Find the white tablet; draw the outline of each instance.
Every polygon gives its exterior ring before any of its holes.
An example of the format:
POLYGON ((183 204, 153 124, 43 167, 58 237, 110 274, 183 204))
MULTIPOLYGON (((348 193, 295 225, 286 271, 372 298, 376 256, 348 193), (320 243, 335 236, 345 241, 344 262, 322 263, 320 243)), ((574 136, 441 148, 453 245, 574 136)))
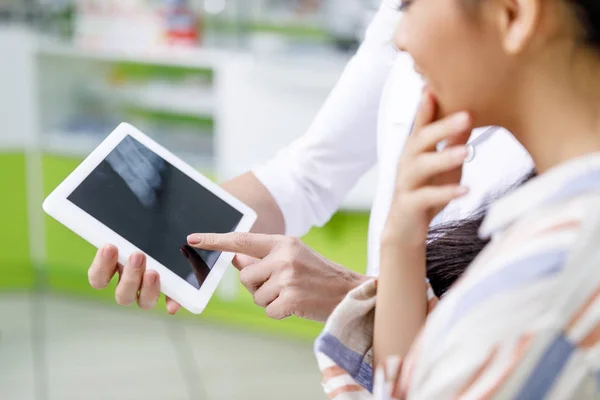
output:
POLYGON ((122 123, 44 200, 43 208, 48 214, 96 247, 111 243, 119 248, 119 262, 125 265, 132 252, 141 251, 147 255, 147 269, 158 271, 161 281, 161 291, 195 314, 202 312, 232 260, 233 254, 195 250, 187 245, 187 236, 192 233, 209 233, 248 232, 256 220, 255 212, 160 145, 130 125, 122 123))

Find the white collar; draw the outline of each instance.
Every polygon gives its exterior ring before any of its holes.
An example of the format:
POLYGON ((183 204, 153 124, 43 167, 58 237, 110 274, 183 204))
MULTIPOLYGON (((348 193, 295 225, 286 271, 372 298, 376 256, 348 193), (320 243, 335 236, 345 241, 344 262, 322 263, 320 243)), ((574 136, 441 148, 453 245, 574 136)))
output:
POLYGON ((476 148, 484 143, 492 137, 495 133, 501 129, 500 127, 492 126, 493 127, 488 127, 482 130, 476 131, 478 130, 473 131, 472 135, 470 139, 467 144, 469 152, 469 155, 466 161, 466 163, 473 161, 476 155, 476 148))
POLYGON ((482 225, 479 233, 482 238, 489 238, 494 234, 505 229, 521 217, 534 209, 564 200, 590 190, 600 190, 600 153, 592 153, 563 163, 550 169, 545 173, 533 179, 518 189, 492 205, 482 225))

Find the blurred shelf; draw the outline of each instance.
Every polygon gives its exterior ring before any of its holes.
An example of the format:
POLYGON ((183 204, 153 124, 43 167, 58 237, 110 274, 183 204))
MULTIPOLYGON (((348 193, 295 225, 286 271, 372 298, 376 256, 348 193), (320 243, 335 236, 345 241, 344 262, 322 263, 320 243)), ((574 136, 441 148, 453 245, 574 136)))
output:
POLYGON ((208 93, 178 93, 174 90, 168 93, 163 94, 158 91, 150 89, 142 89, 135 91, 123 91, 121 94, 126 102, 131 105, 153 111, 174 113, 173 114, 203 117, 212 115, 214 112, 214 101, 212 95, 208 93))
POLYGON ((335 39, 326 29, 321 26, 321 22, 318 17, 308 18, 302 18, 297 15, 293 15, 289 13, 277 13, 267 18, 263 18, 260 20, 254 20, 250 19, 234 21, 217 17, 210 17, 205 20, 206 26, 210 28, 209 34, 235 34, 241 32, 251 35, 255 33, 268 33, 277 34, 286 39, 290 39, 309 40, 315 42, 330 42, 335 39))
MULTIPOLYGON (((267 49, 250 49, 203 47, 185 49, 163 48, 157 47, 152 50, 141 51, 110 49, 91 49, 80 47, 73 43, 38 37, 37 42, 37 51, 38 55, 87 60, 152 65, 168 67, 200 69, 216 69, 221 65, 232 62, 232 58, 250 59, 262 64, 269 64, 311 74, 339 74, 351 58, 352 54, 337 51, 329 47, 317 46, 277 46, 274 51, 269 45, 267 49)), ((262 37, 260 32, 253 36, 262 37)))
POLYGON ((8 152, 18 150, 16 151, 22 152, 24 149, 31 141, 29 141, 20 136, 15 135, 7 136, 0 135, 0 152, 8 152))
POLYGON ((61 57, 79 59, 86 59, 111 62, 125 62, 189 68, 214 68, 228 56, 226 52, 213 49, 205 49, 201 48, 189 49, 155 48, 151 51, 138 51, 110 49, 88 49, 80 47, 72 43, 65 42, 44 38, 38 38, 37 51, 40 55, 61 57))
POLYGON ((134 86, 113 87, 105 85, 90 86, 87 90, 94 95, 112 103, 117 102, 123 105, 152 112, 156 112, 190 117, 205 118, 211 117, 214 113, 215 101, 210 87, 173 87, 167 84, 154 83, 150 85, 136 87, 134 86))
POLYGON ((86 157, 106 138, 96 134, 89 134, 81 132, 75 133, 71 133, 55 131, 43 133, 41 137, 41 144, 43 151, 54 154, 75 157, 86 157))
MULTIPOLYGON (((88 134, 81 132, 74 133, 55 131, 50 131, 42 134, 42 150, 46 153, 77 158, 85 158, 107 137, 96 133, 88 134)), ((210 171, 214 169, 214 162, 213 157, 195 154, 188 151, 182 151, 174 150, 165 146, 170 151, 187 163, 197 169, 203 171, 210 171)))

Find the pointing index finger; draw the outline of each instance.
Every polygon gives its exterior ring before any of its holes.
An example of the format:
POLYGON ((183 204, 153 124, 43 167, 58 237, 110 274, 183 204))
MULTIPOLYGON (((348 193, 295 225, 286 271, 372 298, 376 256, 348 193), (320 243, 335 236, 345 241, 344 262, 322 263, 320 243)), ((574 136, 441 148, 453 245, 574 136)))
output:
POLYGON ((274 236, 270 235, 234 232, 235 233, 217 234, 212 233, 202 234, 194 234, 187 237, 189 245, 195 248, 206 250, 218 251, 231 253, 242 254, 256 258, 262 259, 271 253, 277 242, 274 236))

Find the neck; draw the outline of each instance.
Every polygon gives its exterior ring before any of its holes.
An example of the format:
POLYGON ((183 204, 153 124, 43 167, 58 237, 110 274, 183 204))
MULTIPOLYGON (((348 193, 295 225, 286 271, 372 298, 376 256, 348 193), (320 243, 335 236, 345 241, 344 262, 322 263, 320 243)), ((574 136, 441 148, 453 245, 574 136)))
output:
POLYGON ((527 150, 532 157, 538 173, 543 173, 554 166, 589 153, 600 152, 600 72, 595 63, 585 68, 576 68, 577 73, 573 74, 574 64, 569 64, 570 73, 566 74, 557 67, 544 71, 538 68, 523 81, 528 83, 520 91, 524 95, 515 103, 519 109, 516 113, 517 117, 505 125, 515 136, 527 150), (565 75, 573 78, 565 81, 565 75))

